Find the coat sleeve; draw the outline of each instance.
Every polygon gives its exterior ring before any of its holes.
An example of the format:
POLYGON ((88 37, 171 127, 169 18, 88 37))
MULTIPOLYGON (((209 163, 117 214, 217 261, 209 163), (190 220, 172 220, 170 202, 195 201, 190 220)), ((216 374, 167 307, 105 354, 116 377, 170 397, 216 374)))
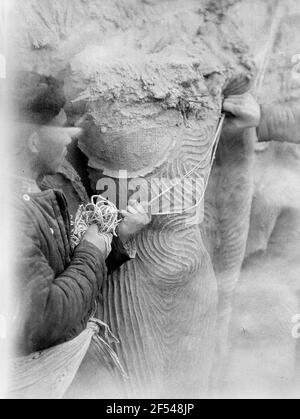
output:
POLYGON ((278 105, 276 106, 262 106, 262 116, 261 123, 258 129, 258 137, 260 142, 274 141, 295 143, 300 144, 300 105, 278 105))
POLYGON ((18 273, 19 283, 18 290, 22 291, 19 296, 20 304, 20 315, 17 322, 20 329, 17 340, 21 339, 22 352, 30 353, 48 348, 64 342, 80 333, 84 328, 94 307, 94 303, 99 293, 107 272, 104 258, 96 247, 85 240, 77 247, 70 265, 62 274, 56 277, 55 274, 41 250, 38 241, 31 237, 26 237, 21 257, 18 263, 18 273))

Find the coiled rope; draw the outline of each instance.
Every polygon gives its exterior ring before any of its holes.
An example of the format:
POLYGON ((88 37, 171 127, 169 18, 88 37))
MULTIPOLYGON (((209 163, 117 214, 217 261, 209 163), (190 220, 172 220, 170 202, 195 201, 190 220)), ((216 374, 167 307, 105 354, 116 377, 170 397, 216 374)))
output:
POLYGON ((71 241, 73 247, 78 246, 87 230, 92 225, 97 225, 99 233, 104 234, 112 234, 117 237, 117 233, 116 231, 119 224, 122 220, 119 217, 119 211, 115 205, 100 195, 96 195, 91 198, 91 202, 86 205, 82 204, 78 210, 74 221, 71 221, 72 230, 71 241))

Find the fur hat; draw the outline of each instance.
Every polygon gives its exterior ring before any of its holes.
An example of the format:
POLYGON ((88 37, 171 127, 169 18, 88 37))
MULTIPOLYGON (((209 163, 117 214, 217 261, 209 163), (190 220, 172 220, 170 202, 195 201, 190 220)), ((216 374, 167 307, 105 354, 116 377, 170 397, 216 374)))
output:
POLYGON ((18 121, 28 123, 33 123, 41 125, 47 125, 58 115, 63 108, 66 102, 66 99, 63 90, 63 83, 53 77, 49 76, 41 75, 35 72, 29 72, 23 71, 18 73, 14 80, 11 91, 13 91, 12 96, 13 111, 18 121))

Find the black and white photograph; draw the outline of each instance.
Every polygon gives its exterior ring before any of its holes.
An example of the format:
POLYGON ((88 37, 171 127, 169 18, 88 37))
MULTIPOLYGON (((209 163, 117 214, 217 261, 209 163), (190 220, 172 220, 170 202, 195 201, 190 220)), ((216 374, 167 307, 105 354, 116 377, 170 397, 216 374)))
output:
POLYGON ((280 399, 300 399, 300 0, 0 0, 0 267, 0 399, 101 400, 104 415, 141 417, 146 415, 199 416, 199 400, 280 399))

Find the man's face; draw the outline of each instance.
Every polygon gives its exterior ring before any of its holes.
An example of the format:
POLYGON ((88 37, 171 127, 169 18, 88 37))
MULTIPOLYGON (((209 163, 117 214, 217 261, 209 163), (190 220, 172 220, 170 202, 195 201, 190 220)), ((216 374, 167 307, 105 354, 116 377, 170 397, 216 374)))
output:
POLYGON ((67 154, 67 149, 68 145, 72 142, 72 137, 81 132, 77 129, 46 126, 39 129, 38 134, 38 152, 36 156, 36 161, 40 175, 52 175, 56 174, 59 170, 67 154))

